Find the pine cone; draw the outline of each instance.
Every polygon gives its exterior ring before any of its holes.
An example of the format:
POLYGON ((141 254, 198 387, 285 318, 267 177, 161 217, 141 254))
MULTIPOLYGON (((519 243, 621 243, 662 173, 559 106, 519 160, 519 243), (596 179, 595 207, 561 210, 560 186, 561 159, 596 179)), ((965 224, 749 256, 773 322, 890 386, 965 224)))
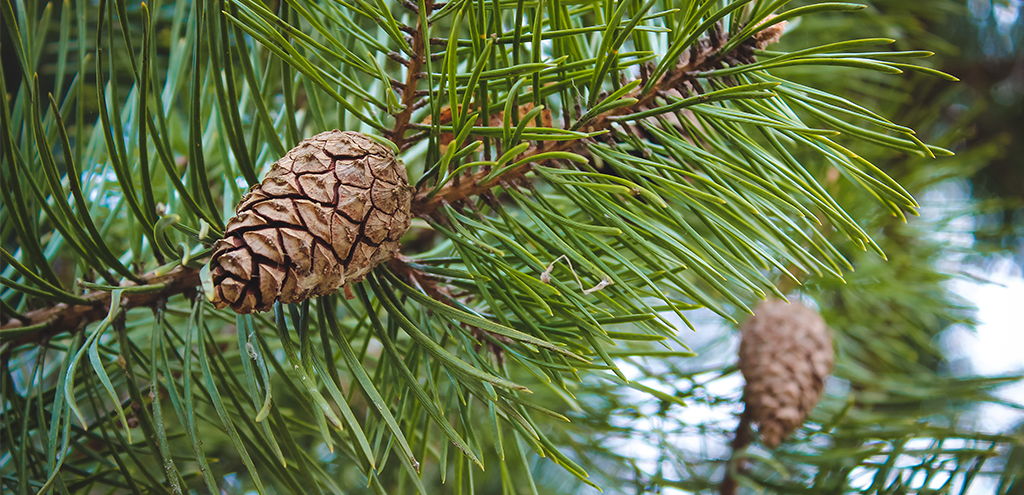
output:
POLYGON ((796 302, 788 304, 781 300, 769 300, 758 305, 753 316, 741 326, 742 338, 739 353, 739 367, 745 378, 744 398, 748 414, 752 422, 756 424, 763 444, 774 449, 790 433, 802 424, 806 416, 815 406, 820 398, 825 378, 831 371, 834 361, 834 353, 829 332, 824 321, 818 313, 796 302))
POLYGON ((306 139, 275 163, 260 185, 253 187, 236 208, 236 214, 227 224, 224 238, 215 243, 210 267, 215 290, 210 299, 217 308, 230 307, 239 314, 270 310, 275 300, 292 303, 332 293, 343 285, 359 281, 377 265, 392 258, 399 247, 399 238, 409 229, 412 192, 404 166, 389 149, 356 132, 334 130, 306 139))

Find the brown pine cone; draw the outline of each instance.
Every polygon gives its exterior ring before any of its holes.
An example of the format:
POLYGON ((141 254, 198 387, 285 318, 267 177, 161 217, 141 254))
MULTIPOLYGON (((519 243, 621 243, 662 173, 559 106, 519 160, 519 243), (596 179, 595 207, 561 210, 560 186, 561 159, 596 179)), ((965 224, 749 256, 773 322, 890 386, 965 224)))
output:
POLYGON ((763 444, 772 448, 778 446, 785 437, 802 424, 806 416, 816 405, 820 397, 826 376, 830 373, 834 363, 834 353, 829 332, 824 321, 818 313, 797 302, 788 304, 781 300, 769 300, 759 304, 751 317, 741 326, 742 338, 739 353, 739 367, 745 378, 744 399, 750 420, 756 424, 763 444))
POLYGON ((332 293, 343 285, 359 281, 377 265, 392 258, 399 247, 399 238, 409 229, 412 192, 404 166, 389 149, 356 132, 332 130, 303 141, 274 164, 260 185, 253 187, 236 208, 236 214, 227 224, 224 238, 215 243, 210 268, 215 290, 211 300, 217 308, 230 307, 240 314, 269 310, 275 301, 292 303, 332 293))

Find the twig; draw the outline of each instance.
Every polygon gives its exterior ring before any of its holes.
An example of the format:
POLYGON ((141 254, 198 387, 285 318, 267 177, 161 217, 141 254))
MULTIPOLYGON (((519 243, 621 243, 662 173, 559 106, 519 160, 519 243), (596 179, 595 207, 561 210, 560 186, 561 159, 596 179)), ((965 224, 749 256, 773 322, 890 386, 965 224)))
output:
MULTIPOLYGON (((40 330, 29 335, 23 335, 5 343, 12 344, 7 348, 30 342, 42 342, 59 333, 76 331, 89 323, 106 317, 110 307, 111 293, 104 291, 94 291, 84 296, 92 303, 71 305, 64 303, 26 313, 31 323, 27 325, 16 325, 9 323, 2 330, 12 330, 32 325, 45 325, 40 330)), ((126 310, 138 307, 150 306, 171 296, 195 289, 200 283, 199 270, 180 266, 166 273, 152 272, 141 277, 147 285, 164 284, 163 290, 145 293, 135 292, 125 292, 122 296, 121 307, 126 310)), ((124 287, 133 287, 137 284, 129 284, 124 287)))
MULTIPOLYGON (((710 43, 702 42, 697 44, 701 48, 691 51, 686 63, 667 73, 650 92, 643 93, 638 89, 622 98, 636 98, 638 101, 632 105, 622 107, 601 115, 594 119, 581 130, 591 132, 610 129, 615 122, 612 117, 639 112, 651 105, 659 92, 679 88, 687 81, 693 78, 695 73, 709 70, 717 64, 717 51, 710 43)), ((454 203, 468 197, 477 196, 493 188, 506 178, 519 176, 529 171, 534 164, 527 161, 523 165, 511 169, 485 182, 479 182, 488 175, 490 171, 481 171, 458 183, 451 183, 442 188, 437 194, 430 196, 430 187, 425 187, 418 192, 413 201, 412 211, 420 217, 430 216, 444 201, 454 203)), ((565 151, 576 145, 576 141, 557 141, 546 145, 543 150, 533 147, 524 152, 523 161, 542 152, 565 151)), ((739 51, 747 43, 742 43, 735 51, 739 51)))
MULTIPOLYGON (((423 76, 422 71, 426 51, 425 49, 424 34, 427 27, 418 22, 416 29, 411 31, 411 46, 415 55, 407 64, 402 64, 407 67, 407 74, 402 93, 403 110, 395 118, 395 123, 390 133, 390 138, 399 149, 403 148, 404 136, 410 122, 412 114, 415 109, 416 97, 416 87, 419 80, 423 76)), ((429 13, 433 8, 433 0, 425 0, 425 7, 429 13)))
POLYGON ((742 473, 746 467, 744 462, 738 462, 735 455, 737 451, 741 451, 751 444, 753 438, 750 415, 746 408, 741 416, 732 444, 731 442, 732 453, 730 459, 727 463, 725 475, 720 485, 720 495, 734 495, 737 488, 737 483, 733 475, 733 469, 737 473, 742 473))
POLYGON ((567 256, 563 254, 550 263, 540 277, 540 281, 546 284, 550 284, 551 277, 551 273, 558 262, 564 260, 583 294, 587 295, 600 290, 613 283, 609 277, 605 275, 598 284, 588 289, 583 284, 579 276, 574 269, 570 260, 567 256))

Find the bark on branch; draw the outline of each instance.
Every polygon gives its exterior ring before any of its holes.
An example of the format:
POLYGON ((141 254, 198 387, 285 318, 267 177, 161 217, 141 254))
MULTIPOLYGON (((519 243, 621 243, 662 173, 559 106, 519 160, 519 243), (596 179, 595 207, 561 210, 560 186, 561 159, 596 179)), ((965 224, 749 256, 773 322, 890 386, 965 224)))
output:
MULTIPOLYGON (((77 331, 90 323, 104 318, 108 313, 111 302, 111 292, 94 291, 82 296, 92 304, 75 304, 59 303, 53 306, 29 312, 25 315, 31 321, 25 326, 13 320, 2 327, 3 331, 14 331, 31 326, 40 326, 38 331, 9 340, 3 339, 8 348, 31 342, 43 342, 60 333, 77 331)), ((121 307, 126 310, 138 307, 149 307, 172 296, 194 290, 200 283, 199 270, 180 266, 166 273, 152 272, 142 276, 145 284, 128 283, 125 288, 136 287, 143 285, 164 285, 160 290, 152 292, 122 294, 121 307)))
MULTIPOLYGON (((729 53, 720 53, 719 48, 727 41, 724 37, 712 40, 705 39, 693 46, 687 53, 687 60, 666 74, 651 91, 642 94, 642 87, 622 97, 638 99, 636 103, 616 109, 598 116, 585 126, 584 131, 591 132, 610 129, 615 122, 613 117, 635 113, 650 108, 655 98, 667 91, 678 90, 694 79, 696 73, 712 70, 725 61, 735 64, 753 62, 753 47, 761 48, 776 40, 784 27, 784 23, 771 26, 738 46, 729 53)), ((413 199, 412 210, 415 215, 423 217, 429 216, 444 203, 453 203, 483 194, 504 181, 528 172, 536 163, 527 162, 485 182, 480 181, 488 175, 490 171, 480 171, 467 178, 450 183, 430 197, 430 188, 423 188, 413 199)), ((564 151, 576 145, 578 141, 556 141, 541 149, 533 146, 514 160, 519 161, 543 152, 564 151)))

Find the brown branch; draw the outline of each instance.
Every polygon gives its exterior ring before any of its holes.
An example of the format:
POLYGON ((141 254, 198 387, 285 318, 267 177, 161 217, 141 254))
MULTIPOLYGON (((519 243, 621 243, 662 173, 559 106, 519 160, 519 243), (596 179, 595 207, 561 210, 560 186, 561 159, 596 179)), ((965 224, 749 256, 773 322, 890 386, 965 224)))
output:
POLYGON ((738 486, 733 473, 740 474, 747 469, 744 460, 735 458, 736 452, 744 449, 752 443, 753 439, 753 433, 751 427, 751 421, 749 412, 746 408, 741 416, 733 441, 731 443, 732 454, 730 458, 727 462, 725 475, 720 485, 720 495, 734 495, 738 486))
MULTIPOLYGON (((609 130, 615 122, 614 117, 631 114, 649 108, 660 93, 681 88, 689 81, 694 79, 694 74, 715 68, 722 58, 718 51, 723 42, 712 43, 704 39, 688 51, 688 59, 674 70, 668 72, 650 91, 642 92, 642 87, 622 97, 638 99, 633 105, 625 106, 599 116, 586 125, 582 130, 588 132, 609 130)), ((429 216, 444 202, 452 203, 483 194, 507 179, 520 176, 530 170, 535 163, 527 162, 483 183, 479 182, 488 175, 490 171, 480 171, 465 179, 445 186, 435 195, 429 197, 430 187, 425 187, 414 197, 412 211, 417 215, 423 217, 429 216)), ((576 145, 577 141, 559 141, 547 144, 543 149, 532 147, 518 157, 517 161, 529 158, 543 152, 564 151, 576 145)), ((751 44, 759 42, 755 37, 733 50, 742 57, 744 52, 750 52, 751 44)))
MULTIPOLYGON (((417 95, 416 89, 419 79, 423 77, 422 71, 426 52, 425 47, 424 34, 427 27, 418 22, 416 29, 411 31, 411 46, 415 55, 408 63, 403 63, 407 68, 406 80, 402 89, 402 101, 403 109, 395 118, 395 123, 390 133, 390 138, 399 149, 403 149, 403 145, 406 131, 410 123, 415 106, 417 95)), ((425 6, 428 12, 433 11, 433 0, 425 0, 425 6)))
MULTIPOLYGON (((695 78, 695 73, 714 69, 727 57, 749 64, 753 47, 763 48, 766 44, 776 40, 781 27, 777 25, 764 30, 740 45, 730 53, 721 55, 718 51, 724 40, 711 43, 705 40, 694 45, 687 53, 687 59, 667 74, 647 93, 634 92, 626 96, 638 99, 635 104, 601 115, 585 126, 584 131, 592 132, 610 129, 615 122, 613 117, 637 112, 649 107, 660 92, 678 89, 695 78)), ((77 331, 89 323, 104 318, 109 310, 111 293, 103 291, 96 291, 84 295, 93 304, 79 305, 59 304, 26 313, 27 322, 12 319, 3 324, 0 330, 9 331, 32 326, 40 328, 34 332, 2 343, 8 352, 15 346, 32 342, 43 342, 59 333, 77 331)), ((427 197, 429 188, 424 188, 414 197, 411 212, 416 217, 429 217, 444 203, 453 203, 489 192, 492 188, 521 176, 530 170, 533 164, 528 163, 505 172, 484 183, 479 182, 489 173, 482 171, 443 187, 435 196, 427 197)), ((123 295, 122 307, 126 309, 151 306, 162 300, 195 289, 200 283, 199 270, 179 266, 165 274, 150 273, 142 277, 146 285, 164 284, 160 290, 148 293, 127 293, 123 295)), ((395 116, 395 125, 388 136, 402 150, 424 133, 416 134, 407 143, 404 135, 409 128, 417 97, 416 85, 423 76, 422 69, 424 62, 424 26, 418 25, 412 36, 412 46, 417 56, 410 60, 402 95, 403 111, 395 116)), ((562 141, 551 143, 542 149, 534 148, 527 150, 519 159, 528 158, 543 152, 566 150, 575 145, 576 141, 562 141)), ((433 2, 429 0, 425 4, 429 12, 434 8, 433 2)))
MULTIPOLYGON (((91 322, 104 318, 109 311, 111 300, 111 292, 95 291, 84 296, 92 304, 74 304, 60 303, 53 306, 29 312, 25 315, 31 321, 26 325, 9 322, 2 327, 3 330, 12 330, 26 326, 37 325, 44 326, 38 332, 28 335, 24 335, 5 343, 14 346, 30 342, 42 342, 59 333, 76 331, 91 322)), ((126 310, 138 307, 152 306, 161 300, 196 288, 200 284, 199 270, 180 266, 162 275, 154 272, 141 276, 146 285, 164 285, 160 290, 146 293, 123 293, 120 307, 126 310)), ((125 288, 139 286, 130 282, 125 288)))

